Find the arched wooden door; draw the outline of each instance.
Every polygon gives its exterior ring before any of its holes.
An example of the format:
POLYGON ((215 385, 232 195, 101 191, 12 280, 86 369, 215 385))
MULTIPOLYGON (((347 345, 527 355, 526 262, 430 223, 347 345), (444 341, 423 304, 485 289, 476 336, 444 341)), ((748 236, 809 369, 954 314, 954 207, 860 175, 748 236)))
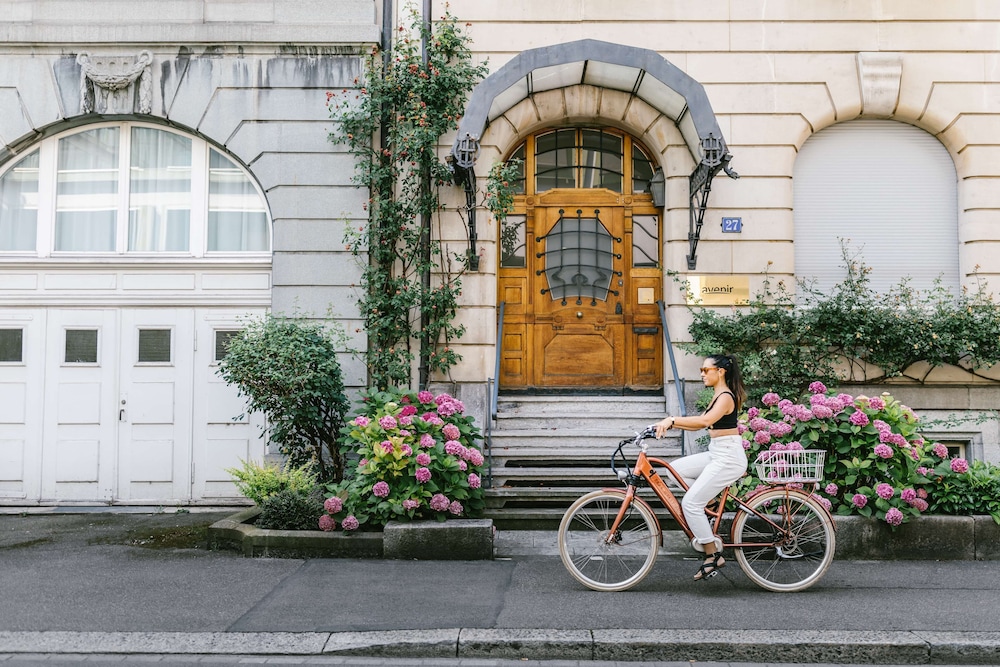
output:
POLYGON ((662 276, 659 259, 659 216, 647 191, 652 165, 641 148, 619 133, 592 128, 567 128, 531 136, 511 157, 522 160, 524 172, 533 176, 522 181, 523 192, 501 235, 502 254, 498 297, 505 305, 500 386, 504 389, 557 389, 618 391, 657 389, 662 386, 662 335, 656 303, 661 297, 662 276))

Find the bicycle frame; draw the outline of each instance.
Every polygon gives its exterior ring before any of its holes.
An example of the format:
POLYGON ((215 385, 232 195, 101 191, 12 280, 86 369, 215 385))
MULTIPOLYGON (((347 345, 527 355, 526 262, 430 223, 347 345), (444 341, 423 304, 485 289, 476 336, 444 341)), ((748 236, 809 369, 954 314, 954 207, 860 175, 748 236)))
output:
MULTIPOLYGON (((638 458, 630 473, 623 475, 616 470, 612 456, 612 468, 626 484, 625 499, 608 533, 608 541, 612 540, 626 516, 632 503, 639 502, 652 509, 645 500, 637 496, 636 492, 643 481, 651 488, 656 496, 677 522, 689 539, 694 537, 683 513, 680 502, 657 471, 656 466, 663 467, 685 492, 689 487, 668 462, 660 458, 647 456, 645 443, 641 443, 638 458)), ((716 508, 706 508, 714 534, 718 535, 727 500, 731 498, 740 508, 762 520, 774 528, 776 535, 783 535, 784 529, 773 521, 769 517, 758 512, 744 502, 742 498, 730 494, 728 486, 719 494, 716 508)), ((722 543, 724 548, 741 547, 779 546, 780 540, 736 543, 731 533, 730 541, 722 543)), ((662 528, 655 513, 651 512, 656 523, 660 545, 662 546, 662 528)), ((783 489, 787 492, 793 490, 788 484, 770 485, 770 489, 783 489)), ((616 453, 625 458, 621 448, 630 441, 622 441, 616 453)), ((609 488, 608 491, 621 491, 609 488)))

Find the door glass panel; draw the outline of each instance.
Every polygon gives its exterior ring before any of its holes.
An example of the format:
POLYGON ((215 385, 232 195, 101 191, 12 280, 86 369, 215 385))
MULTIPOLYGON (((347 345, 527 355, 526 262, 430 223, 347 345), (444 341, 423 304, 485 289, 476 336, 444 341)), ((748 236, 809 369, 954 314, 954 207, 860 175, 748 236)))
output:
POLYGON ((526 215, 508 215, 501 231, 501 266, 507 268, 522 268, 526 266, 525 229, 526 215))
POLYGON ((60 139, 58 145, 56 196, 55 251, 115 251, 119 168, 119 127, 109 127, 81 132, 60 139))
POLYGON ((131 133, 131 148, 128 245, 129 251, 166 252, 183 252, 189 249, 191 199, 192 142, 190 138, 152 128, 134 127, 131 133))
POLYGON ((623 145, 621 136, 616 135, 597 130, 581 130, 580 170, 580 188, 606 188, 617 192, 621 192, 622 180, 622 161, 623 145))
POLYGON ((36 232, 38 207, 39 153, 37 150, 21 160, 0 179, 0 251, 32 251, 36 249, 36 232))
POLYGON ((19 363, 23 361, 23 329, 0 329, 0 363, 19 363))
POLYGON ((138 363, 167 363, 171 361, 171 329, 140 329, 138 343, 138 363))
POLYGON ((239 167, 213 148, 210 153, 208 232, 208 251, 268 251, 270 247, 266 210, 261 198, 253 184, 239 167))
POLYGON ((632 192, 635 194, 650 192, 650 182, 654 173, 654 168, 651 161, 639 147, 633 143, 632 148, 632 192))
POLYGON ((525 194, 526 182, 525 172, 526 168, 526 146, 522 143, 512 154, 509 161, 513 162, 516 161, 517 167, 517 176, 511 180, 510 185, 514 194, 525 194))
POLYGON ((564 306, 569 298, 575 298, 578 305, 583 304, 582 297, 588 297, 594 306, 597 300, 607 301, 613 270, 613 259, 620 257, 613 253, 613 238, 597 217, 598 212, 594 210, 594 217, 582 217, 583 211, 577 210, 575 217, 567 217, 560 210, 560 218, 549 233, 538 240, 544 242, 543 255, 545 259, 544 273, 548 287, 541 290, 542 295, 548 292, 553 300, 561 300, 564 306))
POLYGON ((536 140, 536 191, 540 192, 556 188, 576 188, 575 167, 575 146, 576 130, 570 129, 552 131, 538 136, 536 140))
POLYGON ((64 363, 97 363, 98 329, 66 329, 64 363))
POLYGON ((633 219, 632 248, 632 267, 655 267, 659 266, 658 259, 659 238, 658 233, 658 217, 649 215, 635 215, 633 219))
POLYGON ((224 358, 228 350, 229 345, 234 338, 240 334, 240 330, 221 330, 215 332, 215 350, 214 361, 219 362, 224 358))

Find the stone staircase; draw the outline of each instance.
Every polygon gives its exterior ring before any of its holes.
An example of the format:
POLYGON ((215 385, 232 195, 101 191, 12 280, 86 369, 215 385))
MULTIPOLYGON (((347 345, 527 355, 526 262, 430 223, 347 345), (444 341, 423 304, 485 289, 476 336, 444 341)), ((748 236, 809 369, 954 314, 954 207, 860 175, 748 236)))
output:
MULTIPOLYGON (((499 397, 496 425, 492 428, 486 483, 487 517, 493 519, 497 527, 550 529, 556 527, 567 507, 583 494, 596 489, 621 485, 611 471, 610 462, 618 443, 658 420, 665 414, 665 399, 661 396, 618 396, 510 395, 499 397)), ((676 430, 651 448, 650 453, 659 457, 672 457, 681 455, 681 439, 676 430)), ((626 450, 630 463, 634 462, 637 450, 630 448, 626 450)))

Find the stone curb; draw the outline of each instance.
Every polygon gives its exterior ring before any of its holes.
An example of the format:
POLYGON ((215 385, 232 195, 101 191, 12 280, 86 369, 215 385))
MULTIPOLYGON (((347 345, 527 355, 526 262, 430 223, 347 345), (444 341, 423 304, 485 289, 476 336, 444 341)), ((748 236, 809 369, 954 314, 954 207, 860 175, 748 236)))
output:
MULTIPOLYGON (((494 529, 492 520, 471 520, 457 519, 443 522, 427 521, 390 523, 383 532, 365 532, 281 531, 260 529, 247 522, 260 512, 258 508, 250 508, 211 525, 208 530, 210 548, 230 548, 250 557, 333 558, 381 558, 429 560, 490 560, 494 554, 494 529)), ((851 560, 1000 560, 1000 527, 989 515, 979 516, 920 516, 894 529, 883 521, 856 516, 835 516, 837 546, 835 559, 851 560)))
POLYGON ((330 633, 248 633, 10 632, 0 632, 0 654, 149 654, 174 655, 329 655, 420 658, 661 661, 784 662, 843 664, 930 664, 983 665, 1000 663, 1000 632, 837 631, 657 630, 614 629, 586 630, 471 628, 330 633))

